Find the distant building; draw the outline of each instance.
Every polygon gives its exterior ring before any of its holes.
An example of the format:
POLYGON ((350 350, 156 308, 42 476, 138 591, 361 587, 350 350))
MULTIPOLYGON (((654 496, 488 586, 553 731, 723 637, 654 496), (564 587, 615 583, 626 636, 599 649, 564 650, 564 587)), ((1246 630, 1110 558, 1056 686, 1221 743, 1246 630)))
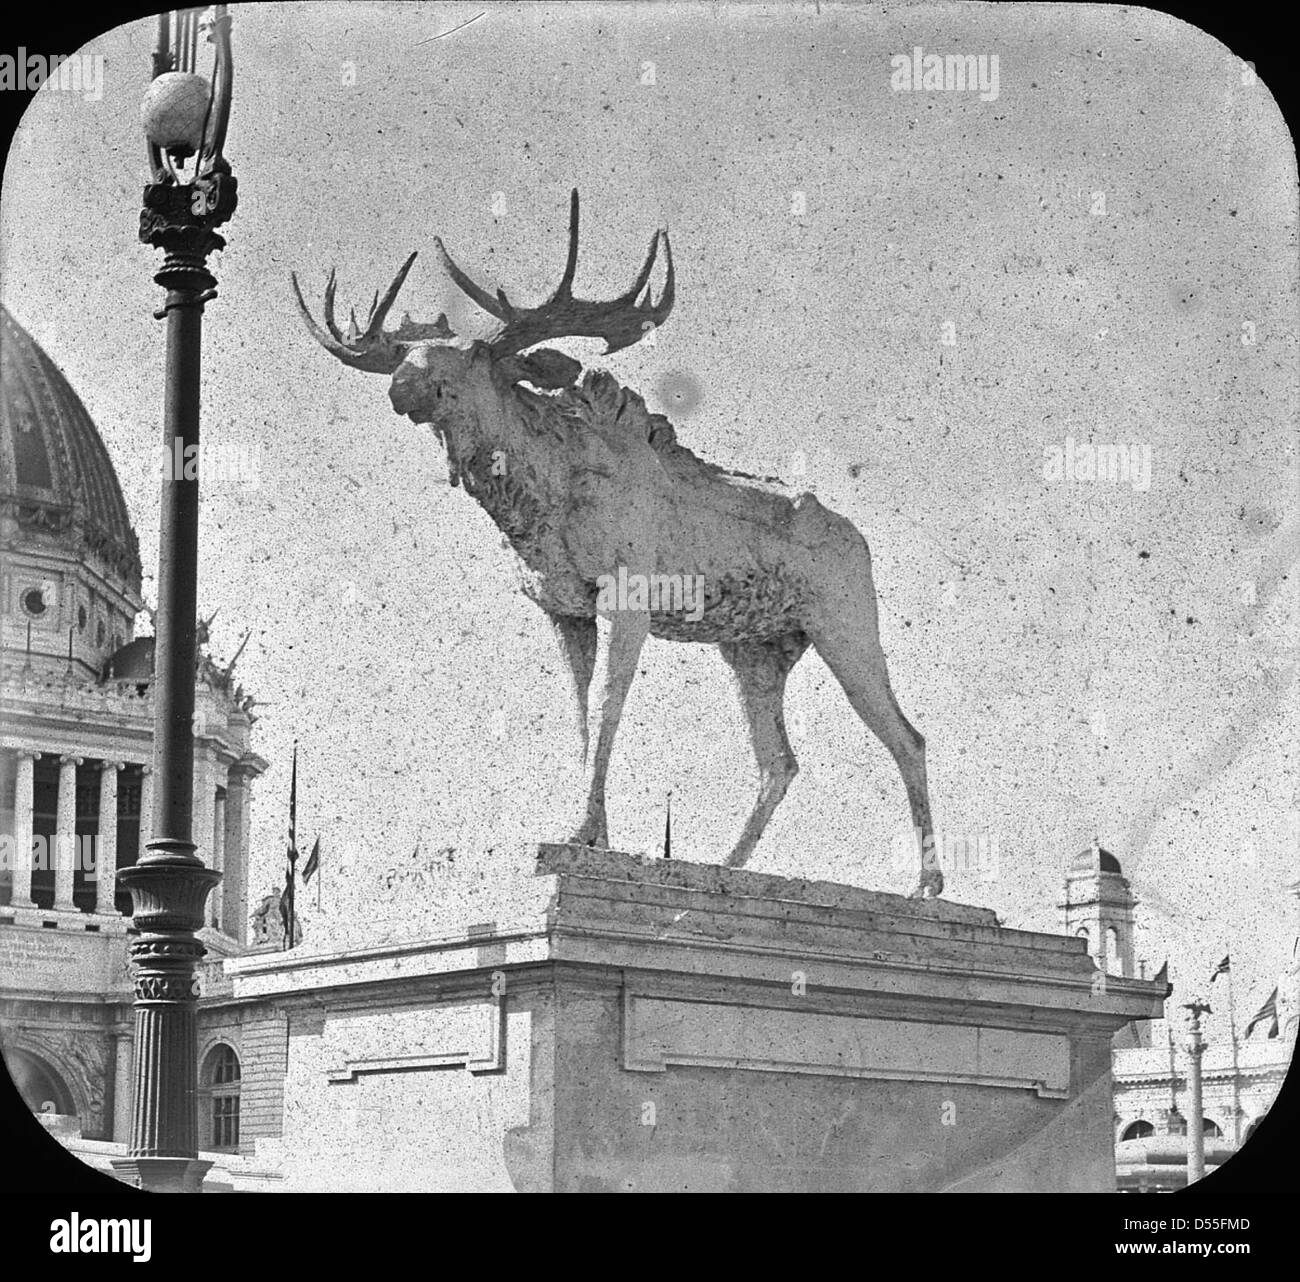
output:
MULTIPOLYGON (((9 846, 0 869, 0 1051, 25 1100, 65 1142, 107 1146, 129 1138, 133 995, 126 967, 130 898, 116 887, 116 872, 135 863, 150 832, 154 641, 133 631, 143 608, 139 549, 115 470, 89 413, 51 359, 5 310, 0 309, 0 721, 0 838, 9 846)), ((250 903, 247 875, 253 782, 267 765, 253 749, 251 702, 201 646, 196 680, 194 834, 200 856, 225 876, 210 898, 201 939, 209 952, 204 975, 216 994, 221 959, 244 952, 250 903)), ((216 995, 204 997, 199 1014, 203 1147, 231 1151, 239 1143, 239 1037, 216 995)))
MULTIPOLYGON (((1114 1054, 1114 1081, 1117 1187, 1123 1192, 1166 1192, 1186 1186, 1188 1106, 1186 1059, 1177 1032, 1173 1073, 1168 1047, 1120 1050, 1114 1054)), ((1286 1076, 1295 1047, 1294 1029, 1289 1042, 1279 1038, 1252 1040, 1239 1045, 1234 1066, 1232 1047, 1214 1043, 1204 1054, 1202 1063, 1203 1103, 1201 1123, 1207 1173, 1223 1163, 1245 1143, 1271 1107, 1286 1076), (1234 1115, 1234 1076, 1236 1083, 1234 1115)))
MULTIPOLYGON (((1113 1064, 1117 1186, 1123 1192, 1165 1192, 1186 1186, 1188 1117, 1187 1056, 1183 1048, 1185 1034, 1175 1020, 1129 1024, 1114 1040, 1113 1064)), ((1295 969, 1279 981, 1278 1019, 1256 1028, 1253 1039, 1240 1040, 1235 1053, 1231 1045, 1211 1044, 1202 1059, 1202 1127, 1207 1174, 1221 1164, 1245 1143, 1275 1100, 1291 1063, 1296 1035, 1295 969)), ((1116 858, 1096 844, 1071 861, 1060 911, 1064 931, 1087 938, 1095 964, 1107 974, 1133 977, 1136 971, 1134 936, 1136 900, 1116 858)), ((1251 1011, 1238 1012, 1238 1034, 1244 1034, 1251 1011)))

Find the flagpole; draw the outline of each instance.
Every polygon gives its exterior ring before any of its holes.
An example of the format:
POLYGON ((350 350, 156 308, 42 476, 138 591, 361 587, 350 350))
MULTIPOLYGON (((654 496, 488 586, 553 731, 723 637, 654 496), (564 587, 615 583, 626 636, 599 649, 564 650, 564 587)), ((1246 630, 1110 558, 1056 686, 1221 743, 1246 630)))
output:
POLYGON ((295 941, 294 923, 296 914, 295 867, 297 855, 296 838, 297 749, 297 739, 294 740, 291 779, 289 837, 286 885, 288 908, 285 924, 285 950, 291 950, 295 941))
POLYGON ((1180 1116, 1177 1101, 1177 1073, 1174 1043, 1171 1020, 1166 1016, 1166 1027, 1170 1074, 1170 1118, 1172 1126, 1173 1119, 1180 1116))
POLYGON ((287 948, 292 949, 295 940, 296 894, 296 800, 297 778, 297 741, 295 740, 293 752, 290 809, 290 840, 288 856, 289 871, 288 875, 289 905, 287 936, 287 948))
POLYGON ((1238 1149, 1240 1142, 1240 1111, 1238 1046, 1235 1019, 1235 1010, 1232 969, 1230 964, 1227 971, 1228 1016, 1230 1032, 1232 1063, 1232 1122, 1231 1131, 1233 1150, 1238 1149))
POLYGON ((289 879, 290 889, 289 943, 290 949, 296 944, 296 867, 297 855, 296 832, 297 772, 297 743, 295 739, 294 750, 292 787, 291 792, 291 840, 289 861, 290 865, 290 875, 289 879))

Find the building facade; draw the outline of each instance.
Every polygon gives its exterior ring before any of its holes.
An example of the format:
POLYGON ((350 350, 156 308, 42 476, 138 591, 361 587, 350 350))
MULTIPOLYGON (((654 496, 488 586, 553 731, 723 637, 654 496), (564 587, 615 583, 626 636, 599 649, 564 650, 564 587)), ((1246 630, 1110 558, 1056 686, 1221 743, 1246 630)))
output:
MULTIPOLYGON (((116 871, 135 864, 149 835, 152 798, 153 637, 134 635, 142 612, 140 553, 115 469, 86 409, 56 365, 6 311, 0 308, 0 772, 0 1043, 6 1065, 29 1106, 62 1138, 94 1144, 124 1143, 131 1123, 132 991, 125 961, 130 897, 116 887, 116 871)), ((194 835, 201 858, 225 874, 209 901, 202 939, 209 953, 208 971, 245 950, 249 909, 247 875, 253 783, 266 764, 253 749, 251 701, 207 652, 203 625, 196 677, 194 835)), ((239 1077, 237 1039, 215 993, 199 1014, 208 1094, 228 1100, 239 1077)), ((226 1103, 205 1111, 205 1140, 236 1148, 239 1122, 226 1103)))

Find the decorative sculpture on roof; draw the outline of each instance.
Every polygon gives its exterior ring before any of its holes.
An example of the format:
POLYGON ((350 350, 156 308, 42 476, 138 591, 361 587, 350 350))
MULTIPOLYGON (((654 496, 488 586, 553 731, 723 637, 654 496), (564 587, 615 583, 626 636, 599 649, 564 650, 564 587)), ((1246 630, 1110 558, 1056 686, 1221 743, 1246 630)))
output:
MULTIPOLYGON (((432 428, 447 450, 451 484, 463 484, 503 532, 523 562, 525 593, 549 615, 572 673, 583 736, 587 799, 571 841, 607 849, 605 781, 621 714, 646 637, 715 644, 737 680, 761 781, 757 799, 726 864, 740 867, 749 858, 798 769, 782 718, 786 676, 811 644, 837 677, 855 711, 891 753, 904 781, 919 849, 930 852, 933 840, 923 741, 894 700, 878 635, 876 600, 868 544, 853 525, 806 493, 791 497, 779 484, 709 464, 678 443, 672 425, 606 372, 587 370, 562 352, 534 345, 567 336, 601 337, 609 354, 635 344, 669 317, 675 298, 675 274, 667 230, 658 230, 631 288, 611 301, 586 301, 573 295, 578 246, 579 200, 572 193, 567 260, 559 284, 546 303, 526 309, 480 286, 461 270, 435 238, 443 266, 459 288, 498 323, 488 338, 470 340, 454 334, 444 314, 427 324, 405 317, 394 331, 383 324, 416 256, 412 253, 382 297, 376 294, 364 330, 353 315, 346 333, 335 323, 333 271, 325 288, 325 330, 313 320, 294 276, 293 288, 313 334, 329 352, 352 368, 391 375, 390 399, 395 411, 432 428), (656 300, 649 283, 661 250, 666 277, 656 300)), ((934 860, 924 856, 917 895, 941 893, 943 878, 934 860)))
MULTIPOLYGON (((285 921, 281 914, 281 892, 272 889, 261 899, 251 915, 251 925, 249 935, 251 946, 255 948, 283 948, 286 937, 285 921)), ((294 913, 294 936, 299 943, 303 939, 299 917, 294 913)))

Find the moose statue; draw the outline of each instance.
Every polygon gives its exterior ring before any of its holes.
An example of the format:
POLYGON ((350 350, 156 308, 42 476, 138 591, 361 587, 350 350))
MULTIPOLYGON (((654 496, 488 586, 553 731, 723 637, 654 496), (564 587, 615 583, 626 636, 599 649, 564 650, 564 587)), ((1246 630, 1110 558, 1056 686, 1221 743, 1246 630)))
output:
POLYGON ((664 323, 674 305, 675 275, 668 232, 657 230, 631 288, 611 301, 586 301, 573 295, 579 236, 579 197, 572 191, 567 259, 559 285, 544 304, 524 308, 478 285, 434 238, 444 268, 458 287, 497 323, 486 338, 456 336, 443 314, 429 324, 404 317, 394 330, 383 325, 416 256, 413 252, 381 298, 376 292, 364 330, 353 315, 345 332, 334 316, 335 274, 331 271, 324 293, 324 330, 314 321, 294 274, 292 287, 311 332, 327 351, 352 368, 391 376, 389 395, 394 411, 431 428, 447 451, 451 485, 460 484, 485 509, 522 560, 523 591, 550 616, 571 671, 577 699, 586 774, 586 806, 570 842, 607 850, 606 778, 620 718, 647 634, 670 641, 715 643, 737 681, 760 778, 757 800, 725 864, 736 868, 746 863, 798 770, 784 724, 783 703, 788 673, 811 644, 833 672, 859 717, 893 756, 906 789, 922 870, 915 897, 940 895, 944 880, 935 860, 923 737, 906 719, 894 698, 880 641, 870 553, 859 530, 807 492, 791 496, 779 482, 713 466, 679 443, 672 424, 612 377, 541 343, 566 337, 603 338, 607 355, 630 346, 664 323), (680 597, 652 589, 680 575, 702 586, 701 607, 687 612, 680 597), (615 577, 653 590, 624 593, 613 607, 601 589, 615 577), (649 281, 662 249, 665 279, 656 299, 649 281))

